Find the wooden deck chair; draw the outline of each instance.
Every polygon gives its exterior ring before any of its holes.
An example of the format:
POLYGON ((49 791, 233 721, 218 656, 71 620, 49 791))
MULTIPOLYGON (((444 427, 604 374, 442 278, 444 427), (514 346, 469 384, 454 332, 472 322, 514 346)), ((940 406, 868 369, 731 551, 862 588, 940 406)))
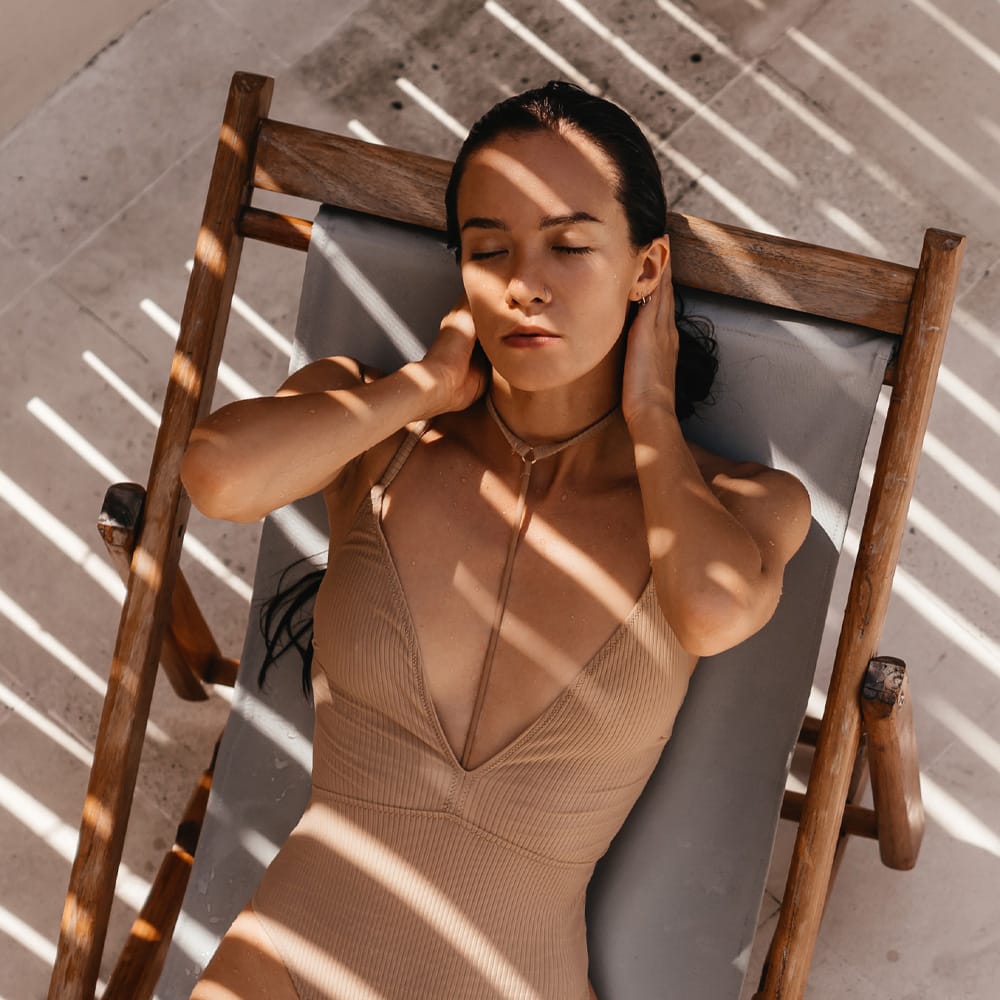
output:
MULTIPOLYGON (((699 892, 710 920, 737 903, 753 912, 732 940, 751 941, 778 811, 799 825, 777 930, 758 998, 801 998, 839 846, 848 832, 877 838, 884 863, 905 869, 915 862, 923 821, 905 670, 898 661, 876 655, 964 245, 963 237, 929 229, 916 269, 673 214, 668 220, 676 282, 694 291, 691 309, 714 317, 724 351, 719 423, 732 426, 732 414, 724 414, 726 378, 771 379, 769 343, 792 344, 793 366, 829 368, 832 385, 806 435, 785 434, 780 451, 747 420, 738 421, 746 456, 798 468, 804 452, 838 434, 842 411, 874 408, 874 397, 845 390, 847 358, 859 353, 893 389, 823 719, 802 721, 819 639, 800 628, 824 617, 832 578, 829 568, 807 568, 808 586, 788 586, 777 619, 745 647, 768 642, 769 632, 791 629, 778 680, 747 701, 719 700, 710 680, 733 667, 703 662, 662 765, 596 875, 588 915, 595 980, 601 1000, 641 996, 736 997, 746 955, 682 946, 682 964, 665 957, 684 920, 664 923, 663 904, 678 885, 699 892), (698 843, 668 828, 657 804, 683 793, 708 804, 709 816, 735 796, 723 775, 737 769, 736 826, 764 798, 743 864, 717 869, 713 829, 702 829, 698 843), (689 757, 684 742, 708 728, 723 730, 741 720, 752 723, 736 734, 776 728, 770 754, 780 759, 779 776, 754 772, 754 758, 741 744, 714 761, 689 757), (781 793, 795 734, 816 748, 806 796, 781 793), (855 806, 864 736, 871 770, 874 811, 855 806), (736 890, 735 869, 749 870, 757 889, 736 890), (712 964, 727 966, 715 984, 707 978, 712 964), (786 698, 781 670, 798 680, 786 698)), ((272 80, 236 73, 230 90, 147 490, 105 515, 105 537, 116 550, 130 554, 128 585, 49 994, 50 999, 93 998, 158 660, 180 693, 200 697, 203 681, 232 675, 234 664, 220 654, 176 569, 188 508, 177 473, 191 427, 209 408, 243 241, 251 237, 305 251, 313 224, 252 207, 254 188, 282 192, 399 225, 392 234, 353 215, 321 215, 307 268, 371 277, 378 272, 360 265, 366 240, 416 239, 433 247, 434 237, 404 227, 441 231, 448 162, 268 120, 272 80), (340 252, 342 236, 361 234, 349 253, 340 252)), ((219 785, 236 773, 233 747, 257 731, 259 758, 271 757, 279 797, 307 781, 305 704, 294 682, 268 701, 255 695, 249 638, 241 687, 219 756, 219 777, 178 934, 188 941, 171 955, 165 976, 183 984, 253 886, 216 909, 204 903, 210 885, 211 826, 236 823, 243 832, 235 862, 262 867, 274 842, 258 831, 272 821, 258 803, 240 812, 219 785)), ((204 779, 104 996, 138 998, 152 995, 182 901, 208 789, 204 779)), ((307 502, 300 513, 280 512, 264 527, 263 556, 288 563, 297 549, 315 552, 319 511, 307 502)), ((848 501, 827 498, 822 468, 808 473, 817 514, 810 539, 823 555, 836 554, 848 501)), ((320 346, 307 281, 299 329, 300 362, 320 346)), ((844 453, 858 463, 865 432, 856 430, 844 453)), ((722 448, 709 422, 702 431, 704 442, 722 448)), ((258 589, 274 585, 267 571, 258 569, 258 589)), ((374 325, 393 328, 394 316, 383 313, 374 325)), ((421 306, 437 319, 434 297, 421 306)))

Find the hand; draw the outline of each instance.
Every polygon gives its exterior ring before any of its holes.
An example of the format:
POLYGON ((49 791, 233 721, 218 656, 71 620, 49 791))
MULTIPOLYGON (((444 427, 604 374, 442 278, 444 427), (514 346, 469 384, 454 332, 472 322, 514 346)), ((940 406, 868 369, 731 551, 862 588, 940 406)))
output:
POLYGON ((476 339, 474 322, 465 293, 442 320, 437 337, 420 364, 421 368, 430 375, 436 401, 434 413, 464 410, 485 392, 488 382, 488 365, 476 339))
POLYGON ((647 304, 641 304, 628 333, 622 392, 622 412, 628 424, 648 407, 653 406, 675 413, 675 384, 679 337, 675 321, 675 306, 669 260, 662 270, 659 282, 647 304))

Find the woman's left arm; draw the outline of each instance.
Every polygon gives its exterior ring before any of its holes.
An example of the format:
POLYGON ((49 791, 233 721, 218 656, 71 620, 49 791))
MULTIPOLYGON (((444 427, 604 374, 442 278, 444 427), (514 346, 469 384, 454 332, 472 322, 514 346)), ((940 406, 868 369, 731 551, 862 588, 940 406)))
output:
POLYGON ((623 411, 633 440, 653 574, 662 611, 685 649, 700 656, 721 652, 753 634, 770 619, 777 605, 785 566, 803 542, 810 523, 810 501, 802 484, 792 475, 754 463, 731 462, 685 442, 675 411, 674 389, 678 336, 674 319, 674 300, 668 265, 651 300, 639 312, 629 332, 622 397, 623 411))

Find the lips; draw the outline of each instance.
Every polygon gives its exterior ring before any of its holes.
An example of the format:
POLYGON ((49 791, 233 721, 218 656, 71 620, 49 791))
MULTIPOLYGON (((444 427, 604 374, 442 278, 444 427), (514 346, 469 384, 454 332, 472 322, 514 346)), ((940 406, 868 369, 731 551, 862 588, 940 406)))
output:
POLYGON ((538 347, 555 342, 559 339, 558 335, 542 328, 525 326, 517 326, 502 338, 506 345, 517 347, 538 347))

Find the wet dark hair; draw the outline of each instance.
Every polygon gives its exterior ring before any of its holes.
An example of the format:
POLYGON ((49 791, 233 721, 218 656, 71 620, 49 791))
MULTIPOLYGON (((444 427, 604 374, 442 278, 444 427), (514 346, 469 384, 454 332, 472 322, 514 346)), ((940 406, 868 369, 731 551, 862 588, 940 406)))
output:
MULTIPOLYGON (((659 167, 651 146, 634 120, 621 108, 568 82, 552 81, 542 87, 509 98, 492 107, 472 127, 454 163, 445 197, 448 245, 460 256, 460 234, 457 215, 457 194, 469 156, 503 135, 570 129, 590 139, 611 160, 617 175, 616 196, 626 215, 633 248, 642 248, 665 233, 667 206, 659 167)), ((302 686, 307 697, 311 696, 312 630, 312 607, 324 570, 314 570, 285 588, 283 573, 276 594, 261 610, 261 627, 265 637, 266 654, 258 676, 258 684, 263 687, 268 669, 282 653, 295 646, 303 661, 302 686)), ((707 319, 685 315, 683 298, 675 291, 676 321, 680 337, 676 381, 676 411, 680 421, 694 414, 696 405, 708 399, 717 368, 716 350, 712 325, 707 319)), ((639 305, 630 303, 624 328, 632 323, 639 305)))
POLYGON ((313 608, 316 595, 325 573, 325 568, 314 569, 299 576, 290 583, 285 582, 304 563, 310 561, 308 557, 303 557, 285 568, 278 581, 275 595, 260 606, 259 624, 265 645, 264 656, 258 674, 258 687, 263 688, 269 668, 290 649, 295 648, 302 664, 301 686, 304 696, 310 701, 312 696, 311 671, 313 656, 313 608))
MULTIPOLYGON (((467 161, 478 150, 505 135, 568 130, 590 139, 611 161, 617 176, 616 197, 625 212, 633 248, 643 248, 666 232, 667 205, 659 165, 650 144, 635 121, 619 106, 566 81, 551 81, 544 86, 509 98, 492 107, 473 125, 455 161, 445 195, 447 245, 459 256, 461 239, 457 210, 458 192, 467 161)), ((716 346, 710 320, 686 315, 682 296, 675 292, 675 317, 680 338, 676 378, 676 411, 680 421, 694 414, 697 404, 709 398, 717 367, 716 346)), ((633 321, 638 306, 631 304, 626 319, 626 329, 633 321)))

